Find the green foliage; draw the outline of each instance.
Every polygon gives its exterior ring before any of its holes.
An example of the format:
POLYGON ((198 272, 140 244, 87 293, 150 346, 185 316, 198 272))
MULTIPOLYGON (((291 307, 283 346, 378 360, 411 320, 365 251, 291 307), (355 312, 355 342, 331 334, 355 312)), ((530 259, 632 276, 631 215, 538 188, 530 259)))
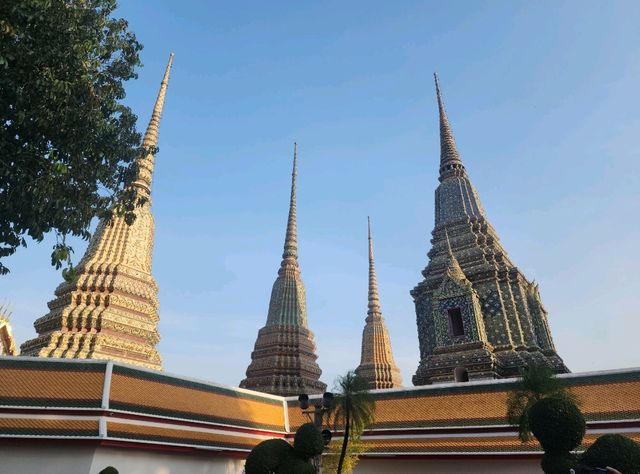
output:
MULTIPOLYGON (((140 65, 139 53, 142 48, 124 20, 111 17, 117 0, 1 0, 0 5, 0 148, 0 259, 13 254, 18 247, 27 245, 27 237, 41 242, 47 233, 53 232, 59 239, 52 253, 52 264, 57 268, 66 264, 65 278, 72 279, 71 250, 64 240, 67 234, 89 239, 89 226, 94 217, 109 218, 117 211, 128 223, 133 222, 135 206, 143 203, 136 193, 124 187, 136 173, 135 158, 146 151, 140 147, 140 135, 135 128, 137 117, 121 103, 125 96, 124 82, 136 77, 135 68, 140 65)), ((9 270, 0 262, 0 275, 9 270)))
POLYGON ((312 423, 306 423, 299 427, 295 434, 294 441, 294 450, 299 457, 303 459, 309 459, 323 453, 324 447, 324 443, 319 429, 312 423))
POLYGON ((576 405, 570 400, 559 398, 544 398, 533 404, 529 410, 529 423, 531 430, 540 443, 546 453, 567 453, 577 447, 583 439, 586 429, 586 423, 584 417, 576 405))
MULTIPOLYGON (((353 450, 349 451, 349 443, 359 440, 366 427, 373 423, 375 414, 375 402, 369 391, 369 383, 353 371, 349 371, 344 376, 337 379, 336 389, 337 395, 333 406, 334 428, 341 427, 345 430, 336 473, 343 474, 344 462, 348 452, 351 457, 357 457, 359 453, 353 450)), ((352 448, 356 446, 356 443, 352 443, 352 448)))
POLYGON ((315 467, 307 460, 302 459, 294 455, 286 458, 282 463, 276 470, 276 474, 315 474, 316 472, 315 467))
POLYGON ((282 439, 270 439, 262 442, 255 446, 249 454, 246 460, 245 467, 246 474, 271 474, 287 459, 293 456, 293 449, 289 443, 282 439))
POLYGON ((640 474, 640 445, 629 438, 618 434, 605 434, 597 439, 584 453, 581 459, 581 463, 590 467, 612 467, 625 474, 640 474))
MULTIPOLYGON (((347 448, 346 454, 343 460, 342 470, 342 474, 348 474, 352 473, 359 461, 361 455, 365 453, 366 448, 360 437, 355 437, 351 436, 347 448)), ((342 447, 342 443, 338 441, 330 443, 330 444, 322 460, 322 470, 323 474, 336 474, 337 472, 342 447)))
POLYGON ((99 474, 119 474, 119 471, 113 467, 112 466, 108 466, 108 467, 100 471, 99 474))
POLYGON ((562 453, 545 453, 541 461, 541 466, 545 474, 568 474, 570 470, 575 468, 577 463, 576 456, 568 452, 562 453))
POLYGON ((540 365, 531 365, 523 370, 522 375, 517 387, 513 391, 509 393, 507 403, 507 418, 509 423, 518 427, 520 440, 524 442, 531 440, 531 433, 529 425, 528 411, 533 404, 544 398, 551 397, 570 400, 577 404, 577 399, 567 390, 563 381, 555 377, 553 370, 549 367, 540 365))

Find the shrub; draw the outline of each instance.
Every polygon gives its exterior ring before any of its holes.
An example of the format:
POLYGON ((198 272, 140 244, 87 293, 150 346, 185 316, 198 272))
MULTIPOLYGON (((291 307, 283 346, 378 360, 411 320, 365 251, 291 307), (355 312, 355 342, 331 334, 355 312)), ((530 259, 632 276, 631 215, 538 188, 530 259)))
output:
POLYGON ((278 474, 316 474, 315 467, 308 461, 300 458, 293 453, 283 461, 275 472, 278 474))
POLYGON ((640 474, 640 445, 629 438, 618 434, 605 434, 597 439, 583 454, 581 461, 584 465, 591 467, 611 467, 615 468, 624 474, 640 474))
POLYGON ((294 450, 299 457, 305 460, 321 454, 324 449, 324 444, 320 430, 312 423, 305 423, 296 432, 294 440, 294 450))
POLYGON ((109 466, 99 472, 99 474, 119 474, 119 471, 115 468, 111 466, 109 466))
POLYGON ((270 439, 262 442, 255 446, 249 454, 246 460, 245 467, 246 474, 269 474, 275 471, 282 464, 284 460, 293 455, 293 449, 290 444, 282 439, 270 439))
POLYGON ((586 423, 582 414, 575 404, 570 400, 558 398, 543 398, 532 405, 528 412, 530 430, 538 440, 546 453, 564 454, 576 448, 580 443, 585 433, 586 423))
POLYGON ((575 468, 577 463, 576 456, 568 452, 562 453, 545 453, 541 462, 541 466, 545 474, 568 474, 570 469, 575 468))

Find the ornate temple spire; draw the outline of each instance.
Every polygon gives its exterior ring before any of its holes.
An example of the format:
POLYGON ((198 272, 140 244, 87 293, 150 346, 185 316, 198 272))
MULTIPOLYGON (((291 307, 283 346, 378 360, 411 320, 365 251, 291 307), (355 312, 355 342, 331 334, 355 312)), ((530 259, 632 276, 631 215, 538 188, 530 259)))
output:
POLYGON ((294 143, 294 153, 292 174, 289 210, 283 256, 283 261, 291 258, 297 260, 297 219, 296 196, 297 161, 297 143, 294 143))
POLYGON ((455 168, 461 167, 464 171, 464 167, 459 155, 453 134, 446 112, 440 86, 438 75, 434 73, 435 84, 439 111, 440 133, 441 150, 440 165, 440 172, 441 176, 448 170, 447 165, 455 165, 455 168))
POLYGON ((375 268, 373 246, 373 242, 371 232, 371 227, 370 216, 367 217, 368 225, 368 235, 369 269, 368 303, 368 313, 369 317, 380 316, 381 318, 381 310, 375 268))
POLYGON ((318 380, 322 372, 316 362, 315 345, 312 332, 308 328, 305 289, 301 276, 298 262, 297 233, 296 183, 297 173, 297 144, 294 144, 294 152, 289 209, 282 262, 272 289, 266 324, 259 332, 251 357, 252 361, 246 371, 246 378, 239 383, 241 387, 284 396, 306 393, 322 393, 327 386, 318 380))
MULTIPOLYGON (((143 205, 135 209, 136 220, 130 226, 120 217, 100 222, 77 269, 77 278, 73 283, 63 282, 55 291, 55 298, 48 303, 49 313, 34 322, 38 336, 22 345, 22 355, 45 357, 91 359, 110 359, 154 369, 161 369, 161 359, 156 347, 160 337, 157 326, 159 320, 157 295, 158 287, 151 273, 154 236, 154 220, 151 211, 151 202, 148 198, 143 205)), ((150 197, 155 149, 157 145, 159 129, 173 58, 171 53, 143 142, 148 153, 138 159, 138 174, 132 185, 145 197, 150 197)))
POLYGON ((370 388, 375 389, 399 387, 402 383, 400 372, 393 357, 390 339, 381 310, 374 262, 373 241, 371 233, 371 224, 368 216, 369 277, 368 300, 368 310, 362 337, 361 358, 360 364, 356 370, 357 374, 368 381, 370 388))
POLYGON ((157 146, 158 142, 159 130, 171 69, 175 53, 171 53, 165 71, 157 98, 153 108, 150 120, 143 139, 143 146, 150 151, 138 159, 138 173, 133 185, 140 190, 142 194, 148 197, 151 191, 152 177, 155 159, 154 154, 154 150, 157 146))
POLYGON ((484 218, 484 211, 476 191, 468 177, 465 168, 459 155, 443 102, 438 76, 434 73, 437 99, 439 111, 441 149, 440 153, 439 180, 441 184, 436 191, 436 228, 462 219, 471 219, 484 218))
POLYGON ((296 181, 297 177, 297 143, 294 143, 294 152, 291 183, 289 209, 282 260, 270 301, 267 325, 299 325, 307 328, 307 320, 305 290, 300 274, 300 270, 298 262, 297 235, 296 181))
POLYGON ((434 74, 439 117, 440 139, 439 183, 435 193, 435 225, 432 232, 431 248, 428 253, 429 261, 422 273, 424 278, 411 292, 415 304, 421 360, 413 380, 415 385, 483 378, 510 377, 517 375, 521 367, 533 363, 547 365, 557 372, 566 372, 567 368, 555 351, 548 324, 547 315, 539 295, 519 269, 513 264, 484 212, 478 194, 467 173, 459 155, 445 108, 438 76, 434 74))

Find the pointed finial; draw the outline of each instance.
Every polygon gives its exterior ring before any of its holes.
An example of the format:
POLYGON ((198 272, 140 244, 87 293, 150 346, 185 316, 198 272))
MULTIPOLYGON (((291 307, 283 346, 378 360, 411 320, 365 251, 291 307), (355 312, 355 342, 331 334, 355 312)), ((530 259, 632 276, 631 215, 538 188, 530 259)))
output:
POLYGON ((371 225, 370 218, 367 216, 368 224, 368 233, 369 255, 369 278, 368 301, 368 316, 377 315, 381 315, 381 310, 375 268, 373 246, 373 241, 371 233, 371 225))
POLYGON ((449 237, 447 228, 445 225, 445 238, 447 246, 447 254, 448 254, 446 271, 452 276, 458 279, 464 279, 466 278, 462 269, 457 259, 453 253, 449 237))
POLYGON ((455 258, 453 254, 452 250, 448 233, 447 227, 445 225, 445 237, 447 245, 449 257, 455 258))
POLYGON ((434 73, 435 84, 439 111, 440 129, 441 154, 440 165, 440 177, 448 170, 461 168, 463 171, 464 168, 458 152, 451 128, 446 113, 442 96, 439 79, 437 73, 434 73), (447 168, 448 165, 453 165, 453 167, 447 168))
POLYGON ((296 188, 297 166, 297 143, 294 143, 294 153, 292 174, 291 189, 289 212, 284 248, 283 259, 294 258, 292 259, 297 259, 297 221, 296 188))
POLYGON ((148 149, 151 149, 151 153, 146 154, 138 159, 138 174, 134 184, 137 188, 142 190, 144 194, 150 195, 154 162, 154 153, 153 149, 157 147, 160 123, 164 105, 171 70, 174 56, 171 52, 169 58, 162 81, 161 80, 160 88, 143 141, 143 146, 148 149))

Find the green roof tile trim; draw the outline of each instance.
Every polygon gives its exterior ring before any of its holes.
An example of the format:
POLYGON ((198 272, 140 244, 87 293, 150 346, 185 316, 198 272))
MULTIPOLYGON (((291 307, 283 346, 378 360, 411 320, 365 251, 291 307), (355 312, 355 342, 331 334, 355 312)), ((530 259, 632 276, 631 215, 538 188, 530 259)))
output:
POLYGON ((149 371, 149 372, 129 367, 114 365, 112 374, 116 374, 139 379, 157 382, 171 385, 199 390, 206 392, 224 395, 235 398, 239 398, 261 402, 277 406, 282 407, 283 403, 282 398, 275 398, 274 396, 262 395, 259 393, 248 393, 244 391, 236 390, 229 388, 182 378, 175 376, 149 371))
POLYGON ((245 444, 227 443, 217 441, 213 442, 185 437, 178 438, 165 436, 147 435, 136 435, 126 432, 122 432, 115 430, 108 430, 108 439, 121 439, 141 441, 146 441, 162 443, 173 443, 183 445, 193 445, 234 450, 250 451, 254 445, 250 443, 245 444))
POLYGON ((85 438, 90 437, 98 437, 99 433, 98 429, 94 430, 61 429, 45 429, 23 428, 1 428, 0 436, 33 436, 52 437, 50 436, 77 438, 81 437, 85 438))
POLYGON ((101 399, 74 399, 44 398, 39 398, 27 397, 23 398, 9 397, 0 397, 0 406, 40 408, 40 407, 53 408, 101 408, 101 399))
POLYGON ((76 361, 49 359, 34 357, 19 357, 12 356, 8 357, 0 357, 0 368, 4 368, 59 371, 72 372, 83 372, 104 373, 108 361, 98 361, 94 362, 82 361, 76 361))

